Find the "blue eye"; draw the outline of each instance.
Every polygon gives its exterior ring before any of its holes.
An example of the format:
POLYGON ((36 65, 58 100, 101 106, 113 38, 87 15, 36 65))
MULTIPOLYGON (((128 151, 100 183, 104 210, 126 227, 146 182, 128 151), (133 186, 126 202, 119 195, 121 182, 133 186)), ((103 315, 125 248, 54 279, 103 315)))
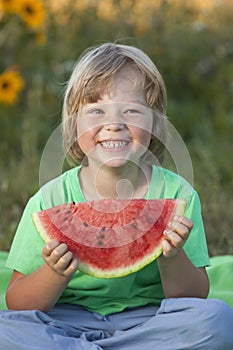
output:
POLYGON ((104 113, 103 110, 99 109, 95 109, 91 111, 91 114, 103 114, 104 113))
POLYGON ((104 114, 104 111, 102 109, 94 108, 96 109, 89 110, 87 114, 91 116, 100 116, 104 114))
POLYGON ((123 113, 126 114, 139 113, 141 113, 139 111, 132 109, 128 109, 130 110, 127 110, 123 113))
POLYGON ((132 115, 136 116, 140 116, 142 115, 141 111, 134 109, 128 109, 126 110, 122 113, 126 116, 134 116, 132 115))

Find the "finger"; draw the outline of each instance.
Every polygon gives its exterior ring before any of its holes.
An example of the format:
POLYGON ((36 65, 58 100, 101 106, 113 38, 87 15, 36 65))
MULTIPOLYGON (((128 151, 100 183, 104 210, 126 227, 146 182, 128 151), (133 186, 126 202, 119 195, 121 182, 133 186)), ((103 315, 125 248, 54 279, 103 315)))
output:
POLYGON ((175 232, 171 230, 165 230, 164 232, 164 236, 168 242, 169 242, 171 246, 177 249, 183 246, 185 241, 182 236, 181 236, 175 232))
POLYGON ((66 244, 64 243, 60 244, 52 251, 50 258, 51 262, 53 262, 55 265, 61 257, 66 253, 68 248, 66 244))
POLYGON ((193 223, 192 220, 189 219, 189 218, 182 216, 175 216, 172 221, 175 222, 181 223, 182 224, 189 228, 190 231, 193 227, 193 223))
POLYGON ((50 256, 50 255, 54 249, 58 246, 59 246, 60 243, 56 240, 53 240, 49 242, 43 247, 43 253, 46 257, 50 256))
POLYGON ((70 264, 73 257, 73 256, 72 252, 68 251, 66 253, 65 251, 65 255, 64 253, 57 262, 56 265, 56 269, 60 270, 61 271, 67 270, 66 269, 69 265, 70 264))
POLYGON ((173 223, 170 223, 167 229, 168 231, 172 231, 176 233, 184 240, 186 240, 188 238, 190 231, 190 229, 186 226, 180 223, 176 222, 171 222, 173 223))
POLYGON ((166 239, 165 238, 162 242, 163 254, 163 256, 168 257, 175 256, 177 252, 177 249, 173 247, 171 243, 166 239))
POLYGON ((73 258, 70 263, 66 269, 65 274, 66 276, 70 276, 73 275, 76 270, 77 270, 78 266, 78 260, 75 258, 73 258))
POLYGON ((74 274, 78 267, 78 260, 75 258, 73 258, 73 255, 69 250, 59 261, 55 268, 56 268, 56 271, 63 275, 67 277, 71 276, 74 274))

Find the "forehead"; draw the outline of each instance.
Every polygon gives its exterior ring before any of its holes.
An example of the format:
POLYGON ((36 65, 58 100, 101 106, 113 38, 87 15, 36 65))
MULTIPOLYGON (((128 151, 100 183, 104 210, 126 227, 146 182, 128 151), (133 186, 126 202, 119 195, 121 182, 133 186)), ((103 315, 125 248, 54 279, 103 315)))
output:
POLYGON ((146 91, 147 79, 144 75, 138 68, 127 63, 127 64, 122 67, 113 73, 108 71, 98 76, 93 75, 86 84, 84 81, 84 85, 81 90, 82 90, 80 104, 80 106, 85 104, 94 103, 104 98, 112 98, 114 94, 121 93, 122 97, 126 98, 125 93, 137 95, 145 95, 146 91))
POLYGON ((109 98, 119 100, 117 99, 124 101, 130 99, 139 99, 140 101, 145 100, 145 88, 142 82, 142 78, 137 70, 133 68, 129 67, 124 67, 118 71, 110 80, 105 89, 100 94, 101 99, 105 98, 109 98))
POLYGON ((141 87, 142 85, 140 73, 134 68, 130 67, 124 67, 119 70, 119 71, 115 73, 111 80, 111 85, 115 86, 121 84, 127 85, 132 87, 135 88, 141 87))

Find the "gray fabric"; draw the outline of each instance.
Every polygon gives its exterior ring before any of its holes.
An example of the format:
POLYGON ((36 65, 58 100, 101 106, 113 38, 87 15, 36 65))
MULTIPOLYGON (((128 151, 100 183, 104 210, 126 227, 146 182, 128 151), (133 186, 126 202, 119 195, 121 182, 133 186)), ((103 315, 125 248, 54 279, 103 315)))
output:
POLYGON ((215 299, 180 298, 178 299, 164 299, 160 308, 152 307, 144 307, 127 310, 123 312, 105 316, 87 311, 78 306, 64 304, 55 306, 48 314, 37 311, 0 311, 0 349, 9 350, 54 350, 62 350, 66 349, 73 350, 140 350, 144 349, 175 350, 209 349, 214 350, 233 350, 233 310, 225 303, 215 299))

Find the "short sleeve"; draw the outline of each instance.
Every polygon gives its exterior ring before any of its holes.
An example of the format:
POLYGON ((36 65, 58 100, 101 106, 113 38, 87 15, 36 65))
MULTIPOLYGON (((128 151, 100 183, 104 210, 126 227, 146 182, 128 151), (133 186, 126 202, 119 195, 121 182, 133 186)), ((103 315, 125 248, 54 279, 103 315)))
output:
POLYGON ((31 214, 38 211, 42 210, 41 202, 39 194, 37 194, 29 200, 26 206, 20 221, 12 243, 11 247, 6 264, 6 266, 10 268, 18 271, 24 274, 30 273, 39 268, 43 263, 42 253, 42 249, 44 245, 43 241, 39 235, 33 223, 31 214))
POLYGON ((209 265, 209 258, 207 245, 204 227, 201 210, 201 204, 197 192, 193 189, 192 195, 188 198, 187 203, 186 211, 185 212, 185 216, 189 218, 193 221, 193 228, 187 241, 185 244, 184 249, 187 255, 192 262, 196 267, 203 267, 209 265))
POLYGON ((7 267, 18 271, 24 274, 28 274, 39 268, 44 262, 42 255, 42 250, 44 245, 44 241, 41 238, 34 225, 31 214, 66 202, 70 202, 74 200, 83 200, 80 189, 78 185, 78 178, 77 173, 80 168, 78 167, 68 171, 44 185, 29 201, 26 206, 20 221, 13 240, 6 264, 7 267))

